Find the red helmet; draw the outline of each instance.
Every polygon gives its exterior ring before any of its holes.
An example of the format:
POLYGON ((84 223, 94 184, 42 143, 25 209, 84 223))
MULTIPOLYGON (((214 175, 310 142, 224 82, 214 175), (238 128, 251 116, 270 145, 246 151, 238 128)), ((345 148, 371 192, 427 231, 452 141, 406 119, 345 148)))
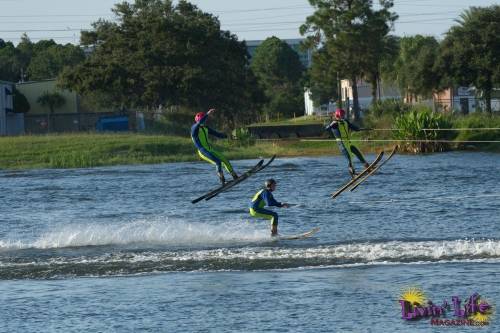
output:
POLYGON ((345 116, 345 111, 343 109, 339 108, 340 109, 336 109, 335 113, 335 117, 339 119, 343 119, 345 116))
POLYGON ((195 117, 195 122, 199 122, 205 115, 205 113, 204 112, 200 112, 196 114, 195 117))

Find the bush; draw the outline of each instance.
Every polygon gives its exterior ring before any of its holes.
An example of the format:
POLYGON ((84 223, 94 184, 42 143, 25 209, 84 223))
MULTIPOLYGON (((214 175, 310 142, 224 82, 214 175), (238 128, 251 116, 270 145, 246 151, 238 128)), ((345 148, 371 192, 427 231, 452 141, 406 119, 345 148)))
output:
MULTIPOLYGON (((379 100, 371 105, 366 115, 363 119, 363 123, 365 127, 383 129, 387 129, 392 128, 396 117, 408 112, 411 110, 411 106, 398 99, 386 99, 384 100, 379 100)), ((364 138, 379 139, 388 139, 392 138, 391 131, 380 131, 367 132, 364 136, 368 135, 370 136, 364 138)))
POLYGON ((404 151, 416 153, 424 153, 429 152, 444 151, 449 149, 449 144, 441 142, 435 142, 435 140, 451 140, 454 134, 447 131, 434 131, 425 129, 442 129, 451 128, 452 123, 448 117, 441 114, 435 113, 427 107, 415 107, 408 113, 402 114, 395 119, 394 125, 395 129, 393 133, 395 139, 406 141, 401 147, 404 151))
POLYGON ((387 116, 396 117, 402 114, 407 112, 411 109, 411 105, 405 104, 401 99, 385 99, 383 100, 378 100, 369 107, 368 114, 376 118, 379 118, 383 116, 387 116))
MULTIPOLYGON (((461 130, 457 131, 456 141, 500 141, 500 130, 480 130, 480 128, 500 128, 500 116, 496 115, 488 115, 490 114, 476 112, 472 114, 460 116, 453 118, 453 127, 459 129, 471 128, 474 130, 461 130)), ((498 144, 492 143, 490 144, 485 144, 480 148, 487 148, 489 147, 498 149, 498 144)), ((466 143, 463 142, 459 143, 459 147, 465 147, 466 143)))
POLYGON ((166 111, 161 114, 157 115, 150 113, 144 113, 146 126, 146 131, 150 133, 159 134, 159 133, 168 135, 189 136, 191 126, 194 122, 193 117, 194 112, 180 111, 166 111))
POLYGON ((232 131, 232 138, 236 139, 230 143, 233 145, 239 146, 243 146, 247 147, 255 144, 256 141, 247 128, 238 128, 232 131))

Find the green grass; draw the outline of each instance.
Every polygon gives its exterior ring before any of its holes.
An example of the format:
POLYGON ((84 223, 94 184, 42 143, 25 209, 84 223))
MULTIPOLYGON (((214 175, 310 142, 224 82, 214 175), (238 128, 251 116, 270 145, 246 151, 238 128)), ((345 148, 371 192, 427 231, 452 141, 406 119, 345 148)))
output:
POLYGON ((272 120, 268 122, 256 123, 249 125, 250 127, 254 126, 279 126, 300 125, 323 124, 330 120, 330 117, 312 116, 302 116, 298 117, 289 119, 277 120, 272 120))
POLYGON ((190 138, 159 136, 154 136, 130 134, 67 134, 63 135, 7 137, 0 138, 0 168, 15 169, 38 168, 65 168, 88 167, 123 164, 136 164, 168 162, 194 160, 193 155, 194 150, 190 138))
MULTIPOLYGON (((489 115, 485 113, 474 113, 466 116, 459 116, 452 119, 454 129, 455 128, 474 128, 474 130, 465 130, 456 132, 455 141, 500 141, 500 130, 480 130, 480 128, 500 128, 500 115, 489 115)), ((500 143, 473 143, 469 144, 465 143, 459 143, 458 148, 467 148, 472 146, 483 150, 500 152, 500 143)))
MULTIPOLYGON (((58 168, 81 168, 101 166, 132 164, 146 164, 172 162, 198 161, 199 159, 190 138, 173 136, 129 134, 100 134, 89 133, 85 134, 75 134, 5 137, 0 137, 0 168, 7 169, 58 168)), ((339 153, 336 143, 332 141, 310 141, 288 140, 259 141, 254 144, 243 145, 233 141, 222 140, 217 142, 217 149, 230 159, 243 159, 263 157, 268 157, 274 154, 281 156, 310 156, 331 155, 339 153)), ((360 144, 359 147, 366 152, 373 151, 376 147, 371 144, 360 144)))
MULTIPOLYGON (((7 137, 0 137, 0 169, 57 168, 79 168, 114 165, 133 164, 146 164, 172 162, 199 161, 196 151, 189 137, 156 135, 148 135, 128 133, 124 134, 109 134, 82 133, 72 134, 7 137)), ((340 154, 335 141, 270 140, 253 142, 253 140, 232 141, 222 140, 217 142, 218 149, 230 159, 244 159, 270 156, 274 154, 281 156, 316 156, 340 154)), ((500 127, 500 116, 489 116, 485 114, 474 114, 467 116, 451 117, 452 128, 469 128, 500 127)), ((467 130, 454 133, 453 139, 460 141, 500 140, 500 131, 467 130)), ((457 149, 476 149, 500 152, 500 143, 456 144, 457 149)), ((392 142, 379 143, 381 142, 355 142, 363 152, 374 152, 392 146, 392 142)), ((393 134, 389 132, 371 132, 353 133, 353 138, 381 139, 393 134)), ((390 127, 390 120, 383 117, 371 125, 376 128, 390 127)))

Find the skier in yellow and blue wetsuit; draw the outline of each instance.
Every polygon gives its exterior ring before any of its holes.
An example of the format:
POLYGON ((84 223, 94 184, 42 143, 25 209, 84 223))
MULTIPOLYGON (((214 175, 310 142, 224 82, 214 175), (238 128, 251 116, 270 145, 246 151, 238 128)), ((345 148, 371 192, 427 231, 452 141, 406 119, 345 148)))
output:
POLYGON ((265 188, 256 193, 253 198, 249 210, 251 216, 271 220, 271 236, 277 236, 278 232, 278 214, 270 210, 263 208, 266 206, 272 206, 288 208, 289 204, 276 201, 271 193, 276 190, 276 181, 273 179, 269 179, 265 181, 265 188))
POLYGON ((201 112, 197 113, 195 117, 195 123, 191 129, 191 138, 198 151, 198 155, 204 160, 216 165, 217 174, 223 186, 225 183, 225 179, 222 166, 231 174, 234 179, 239 178, 228 160, 220 153, 214 149, 213 149, 208 140, 208 136, 211 135, 221 138, 226 138, 226 135, 218 132, 205 125, 205 123, 209 115, 216 111, 214 109, 210 109, 207 113, 201 112))
POLYGON ((324 129, 326 130, 330 130, 333 134, 336 139, 339 148, 348 161, 348 165, 349 171, 352 177, 354 177, 356 173, 352 161, 352 155, 356 156, 360 162, 364 164, 366 169, 369 165, 364 157, 357 147, 354 146, 350 141, 350 131, 358 131, 362 130, 362 129, 350 123, 345 117, 345 111, 342 109, 337 109, 334 115, 335 119, 324 129))

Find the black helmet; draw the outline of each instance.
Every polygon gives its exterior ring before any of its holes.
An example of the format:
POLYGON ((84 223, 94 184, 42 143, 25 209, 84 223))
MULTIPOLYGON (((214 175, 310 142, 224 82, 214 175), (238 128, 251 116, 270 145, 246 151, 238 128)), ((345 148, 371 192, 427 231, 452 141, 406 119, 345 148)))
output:
POLYGON ((276 181, 274 179, 270 178, 271 179, 267 179, 265 182, 265 186, 266 188, 270 188, 273 184, 276 184, 276 181))

